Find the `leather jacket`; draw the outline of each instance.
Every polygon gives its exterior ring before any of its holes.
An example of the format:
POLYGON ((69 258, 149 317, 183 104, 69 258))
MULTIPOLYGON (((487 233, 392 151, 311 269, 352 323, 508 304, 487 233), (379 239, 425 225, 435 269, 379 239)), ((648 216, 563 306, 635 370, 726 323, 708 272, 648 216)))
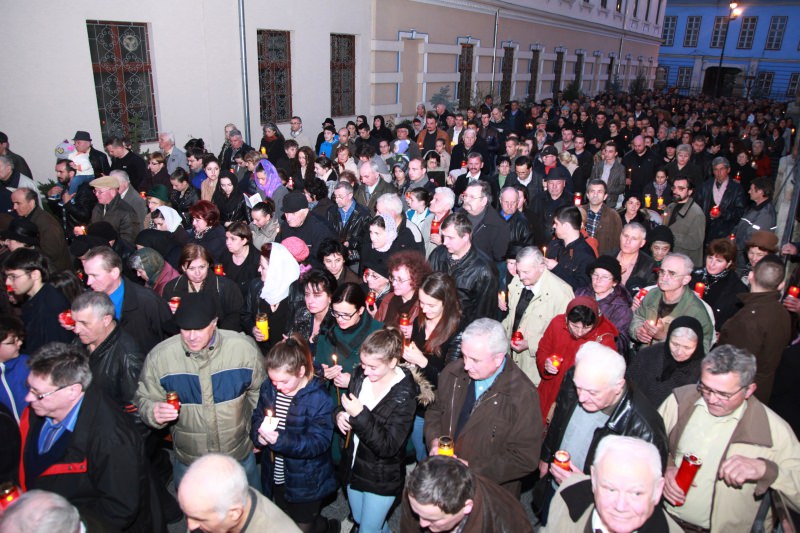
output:
POLYGON ((455 263, 451 262, 450 254, 444 246, 437 247, 430 255, 429 261, 433 270, 447 273, 452 277, 456 285, 462 307, 462 325, 466 325, 478 318, 488 317, 495 318, 497 311, 498 274, 496 264, 485 254, 479 250, 473 245, 464 257, 455 263))
POLYGON ((368 239, 368 231, 371 215, 368 209, 364 206, 357 203, 353 200, 355 205, 354 210, 348 219, 346 224, 343 224, 339 209, 335 204, 329 207, 326 213, 326 220, 336 234, 339 241, 343 243, 348 242, 346 247, 348 255, 345 259, 348 263, 358 263, 360 260, 360 251, 364 241, 368 239))
POLYGON ((68 203, 62 205, 61 200, 52 200, 48 199, 48 203, 55 216, 60 219, 65 234, 69 240, 71 240, 75 226, 90 224, 93 209, 97 203, 97 199, 88 181, 79 186, 77 192, 68 203))
MULTIPOLYGON (((655 445, 659 451, 664 469, 669 451, 667 436, 663 420, 647 398, 626 381, 626 389, 604 426, 595 430, 584 464, 584 473, 589 474, 595 451, 602 438, 608 435, 616 435, 637 437, 655 445)), ((546 462, 551 462, 556 451, 560 449, 562 439, 575 409, 579 406, 577 392, 573 381, 574 367, 567 371, 556 401, 556 407, 542 447, 540 459, 546 462)))
POLYGON ((529 223, 524 214, 518 211, 513 214, 506 222, 508 223, 510 235, 509 244, 513 244, 523 246, 527 246, 533 244, 533 237, 530 230, 529 223))
POLYGON ((183 220, 182 226, 187 230, 192 229, 192 218, 188 211, 188 209, 200 200, 199 193, 194 187, 190 186, 182 196, 179 191, 173 190, 170 194, 170 199, 173 207, 181 216, 183 220))

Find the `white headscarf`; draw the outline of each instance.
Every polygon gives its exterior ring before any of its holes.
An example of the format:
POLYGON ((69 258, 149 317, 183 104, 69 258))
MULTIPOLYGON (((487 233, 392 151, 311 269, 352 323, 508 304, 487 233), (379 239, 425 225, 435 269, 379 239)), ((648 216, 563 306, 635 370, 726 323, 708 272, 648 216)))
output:
POLYGON ((299 278, 300 270, 298 263, 291 254, 286 247, 278 243, 272 243, 268 269, 260 297, 266 301, 271 305, 275 305, 288 297, 290 285, 299 278))
POLYGON ((174 232, 182 223, 182 218, 178 212, 174 208, 167 206, 161 206, 155 209, 160 212, 165 221, 168 228, 170 232, 174 232))

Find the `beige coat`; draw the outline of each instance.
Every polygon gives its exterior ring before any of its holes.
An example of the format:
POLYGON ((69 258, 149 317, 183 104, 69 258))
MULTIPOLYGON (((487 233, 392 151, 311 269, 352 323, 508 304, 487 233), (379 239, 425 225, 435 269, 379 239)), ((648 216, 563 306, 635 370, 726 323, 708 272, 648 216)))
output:
MULTIPOLYGON (((567 305, 574 297, 572 287, 546 269, 541 276, 539 292, 529 304, 520 322, 519 328, 528 344, 528 349, 518 353, 512 350, 513 359, 534 384, 538 386, 541 379, 537 369, 535 356, 539 342, 552 319, 556 316, 566 312, 567 305)), ((523 286, 519 279, 515 277, 509 285, 508 294, 509 315, 503 320, 503 326, 509 338, 513 333, 514 314, 523 286)))

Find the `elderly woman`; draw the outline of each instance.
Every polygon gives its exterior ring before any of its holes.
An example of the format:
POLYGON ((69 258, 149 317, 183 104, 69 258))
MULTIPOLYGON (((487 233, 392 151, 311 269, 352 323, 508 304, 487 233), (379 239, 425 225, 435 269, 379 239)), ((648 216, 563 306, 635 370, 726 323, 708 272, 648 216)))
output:
MULTIPOLYGON (((345 171, 353 172, 357 177, 359 173, 358 166, 355 161, 348 145, 340 145, 336 148, 335 159, 335 170, 338 175, 340 175, 345 171)), ((328 181, 326 177, 326 182, 328 181)))
POLYGON ((702 360, 705 356, 703 344, 703 330, 701 325, 694 317, 682 316, 672 321, 666 335, 666 342, 656 344, 642 349, 627 367, 626 377, 647 397, 654 406, 660 405, 677 387, 696 384, 700 377, 702 360))
POLYGON ((387 215, 377 215, 371 219, 369 226, 369 241, 363 244, 361 254, 363 269, 363 263, 378 258, 384 262, 388 261, 388 257, 397 249, 393 246, 398 236, 396 223, 393 218, 387 215))
POLYGON ((224 227, 219 224, 220 220, 220 214, 218 208, 211 201, 201 200, 188 210, 192 218, 192 230, 189 231, 189 241, 203 246, 210 251, 214 263, 220 263, 225 249, 225 234, 224 227))
POLYGON ((780 248, 778 242, 778 238, 776 234, 767 230, 758 230, 752 234, 745 244, 745 251, 746 263, 742 265, 737 265, 737 273, 744 284, 749 286, 748 275, 759 261, 770 254, 777 254, 780 248))
POLYGON ((188 209, 199 201, 199 192, 194 187, 191 182, 191 177, 184 169, 179 167, 170 177, 170 181, 172 188, 170 195, 171 206, 181 215, 183 228, 188 229, 192 227, 192 219, 188 209))
POLYGON ((130 266, 145 283, 146 287, 150 288, 160 296, 163 296, 164 289, 168 282, 172 281, 180 276, 179 272, 172 267, 162 256, 159 252, 151 248, 143 247, 134 252, 129 259, 130 266))
POLYGON ((199 244, 189 243, 182 250, 180 260, 182 274, 165 285, 162 295, 167 302, 173 297, 181 297, 192 292, 203 292, 209 294, 214 302, 219 328, 242 332, 239 316, 243 305, 242 295, 237 284, 223 276, 219 276, 213 272, 213 263, 211 255, 208 250, 199 244))
POLYGON ((726 238, 712 240, 706 247, 705 267, 693 272, 690 287, 696 289, 698 283, 703 284, 703 294, 702 298, 713 310, 715 322, 715 330, 720 331, 724 323, 739 310, 741 303, 737 296, 748 291, 747 287, 736 274, 736 247, 734 243, 726 238))
POLYGON ((401 315, 407 315, 409 324, 415 320, 419 313, 419 303, 417 295, 418 288, 427 275, 431 273, 431 268, 421 253, 411 250, 402 250, 394 253, 389 257, 387 263, 392 290, 381 303, 374 317, 386 325, 399 326, 401 315))
POLYGON ((160 183, 149 188, 146 193, 147 210, 147 214, 144 219, 144 223, 143 227, 153 229, 155 228, 155 224, 152 219, 152 214, 157 208, 162 207, 170 206, 169 189, 160 183))
POLYGON ((631 309, 632 299, 631 295, 621 283, 621 268, 618 261, 610 256, 600 256, 587 268, 587 272, 590 276, 591 282, 590 286, 578 288, 575 292, 575 296, 590 296, 597 300, 600 312, 618 329, 617 348, 618 352, 625 355, 628 351, 630 341, 629 332, 629 327, 633 317, 633 313, 631 309))

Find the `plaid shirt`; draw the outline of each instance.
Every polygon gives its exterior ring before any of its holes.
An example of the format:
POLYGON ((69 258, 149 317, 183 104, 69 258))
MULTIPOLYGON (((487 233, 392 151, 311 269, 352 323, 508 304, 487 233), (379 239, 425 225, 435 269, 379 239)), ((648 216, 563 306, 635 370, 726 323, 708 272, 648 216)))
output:
POLYGON ((598 225, 602 211, 605 206, 601 206, 600 210, 596 213, 587 207, 587 212, 586 229, 588 236, 594 237, 598 228, 598 225))

